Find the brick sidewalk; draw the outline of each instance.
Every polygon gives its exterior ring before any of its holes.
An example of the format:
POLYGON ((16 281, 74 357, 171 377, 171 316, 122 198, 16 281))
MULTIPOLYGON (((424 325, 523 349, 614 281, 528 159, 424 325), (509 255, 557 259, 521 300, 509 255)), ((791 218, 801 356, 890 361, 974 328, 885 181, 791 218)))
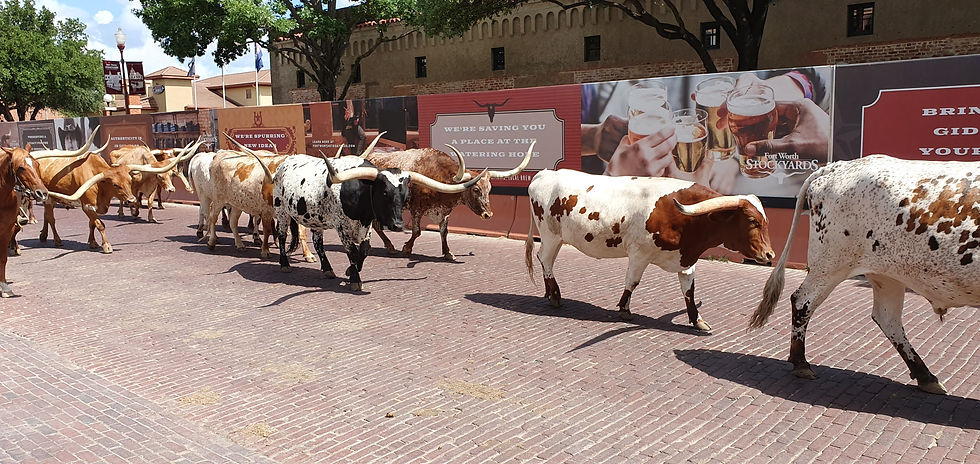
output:
MULTIPOLYGON (((453 234, 449 243, 461 263, 441 262, 437 234, 424 233, 412 258, 388 257, 378 248, 364 265, 365 292, 353 294, 338 280, 322 280, 316 264, 295 262, 292 274, 280 274, 276 260, 261 260, 255 247, 236 253, 229 234, 221 232, 214 252, 195 241, 196 206, 172 205, 157 215, 162 225, 106 216, 113 255, 88 250, 81 211, 56 210, 65 248, 39 247, 37 224, 22 233, 23 256, 9 260, 8 275, 19 298, 0 300, 0 461, 143 461, 258 462, 773 462, 866 461, 977 462, 980 458, 980 324, 972 308, 952 310, 941 324, 921 297, 908 295, 905 319, 911 342, 951 393, 946 397, 924 394, 912 387, 904 364, 870 318, 871 291, 863 281, 846 281, 818 311, 810 325, 808 353, 820 380, 794 379, 788 363, 789 295, 805 274, 789 270, 783 300, 766 329, 746 334, 746 320, 755 307, 770 269, 713 261, 698 263, 697 297, 714 333, 701 335, 688 328, 676 277, 651 266, 633 298, 634 322, 621 322, 613 309, 622 291, 626 260, 593 260, 566 246, 559 256, 555 272, 566 302, 563 309, 548 308, 537 267, 535 285, 528 281, 523 262, 523 242, 453 234)), ((338 271, 348 265, 333 232, 326 233, 328 257, 338 271)), ((408 235, 392 234, 398 246, 408 235)))

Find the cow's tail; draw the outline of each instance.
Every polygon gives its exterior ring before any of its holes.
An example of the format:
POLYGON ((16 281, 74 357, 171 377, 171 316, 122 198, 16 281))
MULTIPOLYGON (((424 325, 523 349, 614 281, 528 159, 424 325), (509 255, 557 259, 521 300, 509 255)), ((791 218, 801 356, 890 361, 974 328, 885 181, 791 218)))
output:
POLYGON ((289 245, 287 249, 287 253, 292 253, 297 248, 299 241, 299 225, 294 219, 290 218, 289 227, 289 232, 292 236, 289 245))
POLYGON ((749 329, 757 329, 762 327, 767 321, 780 297, 784 285, 785 269, 795 232, 804 206, 811 181, 824 173, 822 168, 809 176, 804 182, 798 196, 788 237, 781 255, 764 287, 762 299, 757 309, 750 318, 749 329))
POLYGON ((529 220, 529 229, 525 243, 525 262, 530 281, 534 282, 533 261, 534 240, 534 236, 533 234, 535 225, 533 209, 529 200, 529 207, 530 211, 529 220))

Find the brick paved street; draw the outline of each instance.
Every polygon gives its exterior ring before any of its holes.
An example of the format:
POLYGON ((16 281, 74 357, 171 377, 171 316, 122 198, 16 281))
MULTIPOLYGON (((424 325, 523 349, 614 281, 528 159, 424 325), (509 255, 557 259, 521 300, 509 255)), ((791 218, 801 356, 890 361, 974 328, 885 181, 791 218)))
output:
MULTIPOLYGON (((714 333, 702 336, 689 327, 676 277, 650 267, 632 300, 635 321, 623 323, 613 309, 622 291, 626 260, 593 260, 566 246, 555 268, 566 307, 552 310, 544 299, 539 267, 534 285, 528 281, 523 262, 523 241, 462 235, 449 236, 459 263, 441 262, 437 235, 428 231, 417 241, 413 258, 388 257, 378 248, 364 265, 365 292, 351 293, 341 280, 323 280, 316 264, 294 261, 293 273, 281 274, 276 260, 261 260, 256 246, 236 253, 229 233, 219 230, 219 245, 212 253, 195 238, 197 207, 172 204, 155 214, 161 225, 107 215, 107 232, 115 250, 110 256, 86 248, 87 229, 79 209, 55 211, 65 247, 38 244, 39 225, 29 225, 22 235, 23 256, 10 258, 7 274, 18 297, 0 302, 0 462, 466 462, 980 462, 980 321, 974 308, 952 309, 942 323, 920 296, 908 295, 905 319, 911 342, 951 393, 943 398, 915 390, 904 364, 870 318, 871 290, 862 280, 845 281, 816 313, 809 334, 808 354, 820 380, 795 379, 785 361, 789 346, 789 295, 802 279, 803 271, 789 271, 782 300, 770 323, 759 332, 744 332, 770 269, 715 261, 698 262, 697 298, 714 333)), ((335 270, 347 268, 333 231, 326 233, 327 252, 335 270)), ((399 246, 408 234, 391 234, 399 246)))

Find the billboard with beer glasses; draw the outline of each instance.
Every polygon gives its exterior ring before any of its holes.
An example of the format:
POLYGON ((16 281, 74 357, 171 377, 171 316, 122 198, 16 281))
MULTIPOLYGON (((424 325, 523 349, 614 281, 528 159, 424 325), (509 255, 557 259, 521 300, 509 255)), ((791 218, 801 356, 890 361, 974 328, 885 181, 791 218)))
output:
POLYGON ((618 176, 666 176, 699 182, 725 194, 755 194, 766 197, 795 198, 805 176, 830 161, 832 66, 671 77, 586 84, 582 86, 582 169, 587 172, 618 176))
POLYGON ((834 126, 834 159, 850 159, 873 154, 884 154, 910 160, 980 161, 980 85, 976 84, 980 71, 980 56, 973 55, 895 62, 837 66, 834 126))

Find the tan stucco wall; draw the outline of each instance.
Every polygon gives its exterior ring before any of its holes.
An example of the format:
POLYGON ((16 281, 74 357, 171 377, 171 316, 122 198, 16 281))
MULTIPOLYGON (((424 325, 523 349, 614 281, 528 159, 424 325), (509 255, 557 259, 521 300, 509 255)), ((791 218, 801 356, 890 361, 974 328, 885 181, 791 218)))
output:
MULTIPOLYGON (((692 49, 681 41, 669 41, 660 37, 655 30, 610 8, 580 8, 564 11, 550 4, 537 1, 503 16, 482 22, 459 38, 449 39, 429 38, 419 33, 384 45, 361 63, 362 86, 351 91, 359 97, 376 97, 423 92, 427 89, 441 89, 438 84, 467 81, 500 80, 498 86, 523 87, 603 80, 603 76, 644 77, 632 73, 663 74, 688 69, 684 66, 667 66, 660 73, 649 65, 682 61, 698 63, 698 58, 692 49), (584 36, 601 35, 601 62, 584 62, 584 36), (491 47, 505 47, 506 70, 491 71, 491 47), (426 78, 415 78, 415 60, 416 56, 427 56, 428 74, 426 78)), ((826 63, 828 54, 814 54, 814 50, 962 35, 980 35, 980 4, 975 0, 891 0, 875 2, 874 35, 846 37, 846 14, 848 5, 862 2, 855 0, 775 0, 769 11, 759 62, 759 68, 774 68, 826 63)), ((288 103, 300 98, 316 97, 316 92, 296 91, 296 68, 280 57, 273 55, 271 70, 276 103, 288 103)), ((701 0, 675 0, 689 29, 696 34, 700 33, 700 23, 713 20, 701 0)), ((355 56, 372 45, 376 32, 371 27, 356 30, 343 62, 350 63, 355 56)), ((730 41, 722 33, 721 48, 711 52, 716 61, 733 63, 736 55, 730 41)), ((894 54, 883 54, 879 59, 903 59, 900 46, 894 54)), ((670 16, 664 6, 652 6, 662 19, 670 16)), ((933 56, 955 54, 958 50, 933 50, 933 56)), ((399 24, 388 28, 392 35, 404 30, 399 24)), ((649 9, 656 1, 641 0, 649 9)), ((308 77, 307 88, 314 88, 308 77)))
POLYGON ((160 112, 175 111, 183 111, 187 105, 193 107, 193 92, 191 79, 172 79, 160 78, 152 81, 148 87, 149 90, 156 101, 160 112), (157 94, 152 93, 153 89, 157 85, 161 85, 164 89, 163 93, 157 94))

